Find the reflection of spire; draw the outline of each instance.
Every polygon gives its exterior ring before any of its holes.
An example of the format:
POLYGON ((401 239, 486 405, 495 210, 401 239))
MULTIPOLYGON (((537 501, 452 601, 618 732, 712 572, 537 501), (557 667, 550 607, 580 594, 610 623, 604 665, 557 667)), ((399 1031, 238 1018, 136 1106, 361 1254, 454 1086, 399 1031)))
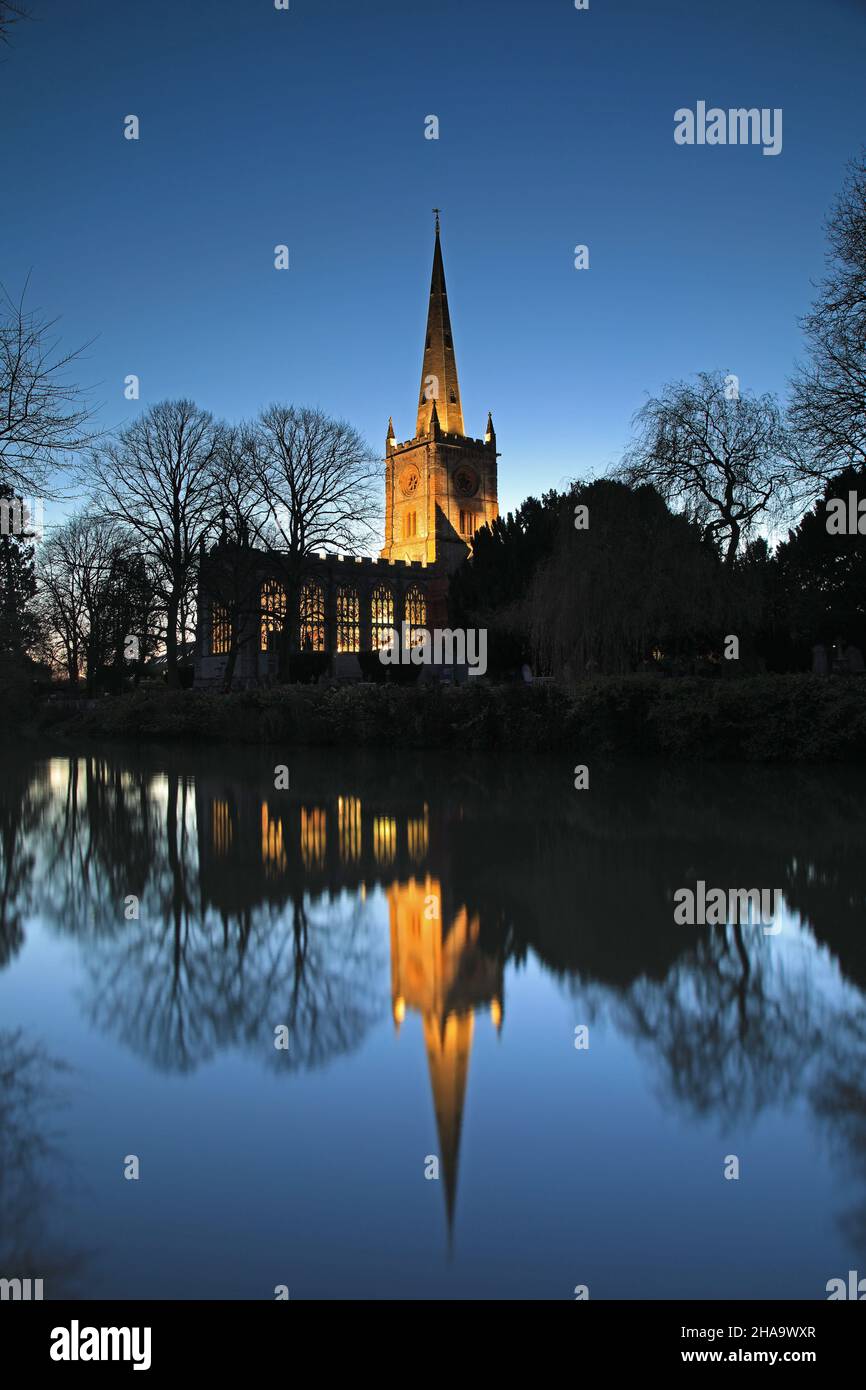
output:
POLYGON ((474 1026, 474 1010, 489 1003, 497 1028, 501 1019, 502 980, 500 966, 484 955, 478 944, 480 928, 478 916, 470 916, 464 907, 446 919, 440 882, 427 876, 423 881, 394 882, 387 891, 391 938, 392 1014, 398 1032, 408 1007, 421 1014, 436 1121, 450 1242, 456 1197, 460 1141, 474 1026))
POLYGON ((471 1010, 461 1015, 451 1014, 441 1021, 426 1013, 423 1024, 445 1187, 445 1197, 450 1241, 452 1234, 463 1111, 474 1027, 474 1014, 471 1010))

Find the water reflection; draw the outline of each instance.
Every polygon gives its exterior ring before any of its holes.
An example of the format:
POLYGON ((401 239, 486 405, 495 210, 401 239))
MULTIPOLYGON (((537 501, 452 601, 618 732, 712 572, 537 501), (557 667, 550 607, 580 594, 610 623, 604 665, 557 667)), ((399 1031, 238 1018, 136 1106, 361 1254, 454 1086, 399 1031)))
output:
POLYGON ((308 756, 293 758, 291 790, 275 791, 272 754, 221 750, 217 753, 99 752, 10 765, 0 793, 0 966, 23 950, 27 914, 37 912, 57 934, 80 941, 88 984, 82 1004, 94 1026, 163 1071, 185 1073, 230 1047, 256 1055, 264 1067, 306 1071, 356 1051, 389 1010, 397 1031, 411 1013, 421 1020, 449 1228, 454 1220, 463 1118, 476 1026, 506 1027, 506 971, 534 957, 575 1001, 576 1021, 607 1019, 637 1050, 666 1106, 725 1124, 754 1120, 765 1108, 799 1101, 828 1137, 851 1182, 851 1232, 866 1238, 866 1035, 862 989, 866 986, 864 812, 857 775, 848 771, 617 768, 595 774, 591 794, 572 790, 567 768, 465 763, 458 769, 428 759, 308 756), (779 939, 739 926, 684 928, 673 925, 673 891, 698 879, 726 885, 782 887, 789 925, 779 939), (288 1062, 273 1049, 273 1028, 288 1023, 291 1040, 288 1062), (387 904, 388 938, 376 931, 371 906, 376 896, 387 904), (124 915, 131 894, 138 902, 138 918, 124 915), (390 969, 390 1000, 381 989, 390 969))

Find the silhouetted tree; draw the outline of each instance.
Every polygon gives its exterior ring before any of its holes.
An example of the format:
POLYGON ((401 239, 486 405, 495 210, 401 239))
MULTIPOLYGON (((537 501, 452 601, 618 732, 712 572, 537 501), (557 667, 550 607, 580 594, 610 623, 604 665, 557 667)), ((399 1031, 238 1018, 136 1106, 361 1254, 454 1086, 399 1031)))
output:
POLYGON ((740 392, 722 372, 699 373, 694 384, 680 382, 667 386, 660 397, 650 399, 635 416, 636 437, 614 475, 631 485, 651 484, 671 504, 702 525, 719 547, 727 566, 732 566, 740 545, 759 523, 782 512, 792 499, 790 444, 776 401, 769 393, 759 397, 740 392))
POLYGON ((811 361, 800 369, 794 381, 789 417, 801 450, 801 471, 817 493, 823 483, 846 466, 862 469, 866 466, 866 152, 850 162, 843 188, 826 227, 829 239, 828 272, 805 324, 811 361))
POLYGON ((281 675, 287 673, 288 655, 297 645, 299 593, 309 558, 321 550, 351 552, 371 542, 379 512, 380 465, 377 457, 351 424, 330 418, 320 410, 275 404, 263 411, 256 425, 251 463, 255 486, 263 508, 257 535, 274 550, 274 559, 286 594, 288 619, 283 630, 280 654, 281 675))
POLYGON ((863 535, 827 532, 827 503, 832 498, 840 498, 847 503, 849 490, 866 497, 866 468, 849 468, 827 481, 823 495, 777 548, 776 557, 791 630, 794 635, 809 642, 819 638, 827 642, 842 636, 866 649, 866 544, 863 535))
POLYGON ((51 335, 57 320, 50 321, 24 308, 25 289, 17 303, 0 287, 0 483, 20 495, 52 496, 52 474, 58 466, 70 462, 73 455, 94 439, 86 427, 90 414, 80 387, 63 379, 67 370, 83 349, 61 353, 51 335))
MULTIPOLYGON (((32 535, 17 533, 11 530, 0 534, 0 654, 22 657, 32 649, 39 635, 39 620, 34 605, 36 590, 35 565, 35 549, 32 535)), ((11 489, 0 486, 0 497, 13 501, 11 489)))
POLYGON ((529 658, 531 651, 526 604, 526 597, 540 563, 551 555, 563 498, 553 490, 539 499, 528 497, 515 512, 499 517, 476 532, 473 538, 473 552, 452 577, 449 589, 449 603, 452 620, 463 627, 476 626, 488 629, 489 665, 498 667, 516 665, 529 658))
POLYGON ((179 686, 178 638, 182 611, 194 581, 200 545, 213 529, 216 504, 212 474, 221 432, 210 415, 187 399, 157 403, 90 457, 89 476, 103 515, 126 525, 137 535, 141 552, 152 563, 156 574, 164 617, 167 676, 170 685, 179 686))
POLYGON ((646 657, 655 644, 668 652, 685 649, 718 628, 721 605, 718 559, 713 547, 704 542, 701 528, 684 516, 672 514, 654 488, 645 486, 633 490, 613 480, 600 480, 576 489, 562 506, 551 559, 541 564, 530 591, 529 610, 532 641, 539 664, 557 674, 579 676, 596 673, 627 673, 646 657), (576 507, 588 508, 588 527, 576 529, 576 507))
POLYGON ((256 459, 257 437, 248 425, 223 430, 214 463, 214 495, 220 521, 219 543, 208 566, 208 590, 214 605, 220 609, 229 629, 229 646, 223 682, 225 692, 231 691, 238 654, 245 643, 259 640, 259 624, 256 620, 261 608, 261 558, 254 550, 253 543, 262 523, 262 500, 257 479, 256 459))
POLYGON ((0 43, 8 46, 11 42, 11 29, 23 19, 29 18, 28 12, 21 6, 9 0, 0 0, 0 43))

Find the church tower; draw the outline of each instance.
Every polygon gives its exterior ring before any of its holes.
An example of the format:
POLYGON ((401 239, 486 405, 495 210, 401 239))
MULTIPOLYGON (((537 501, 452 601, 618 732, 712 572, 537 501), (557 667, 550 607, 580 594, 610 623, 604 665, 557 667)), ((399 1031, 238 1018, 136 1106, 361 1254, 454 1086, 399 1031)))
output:
POLYGON ((381 558, 419 560, 429 564, 441 562, 450 573, 470 551, 472 534, 498 516, 496 439, 490 414, 483 440, 466 436, 447 294, 437 210, 432 275, 415 436, 399 444, 390 420, 386 445, 386 497, 385 542, 381 558))

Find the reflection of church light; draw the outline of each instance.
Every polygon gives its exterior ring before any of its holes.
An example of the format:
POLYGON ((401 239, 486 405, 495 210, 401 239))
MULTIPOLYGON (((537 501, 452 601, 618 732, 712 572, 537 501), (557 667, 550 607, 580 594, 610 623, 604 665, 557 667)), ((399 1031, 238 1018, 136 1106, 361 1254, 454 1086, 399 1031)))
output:
POLYGON ((447 908, 440 880, 427 876, 402 882, 394 881, 386 890, 390 919, 392 1016, 398 1032, 409 1010, 421 1015, 443 1172, 447 1218, 450 1232, 455 1206, 461 1130, 476 1010, 488 1007, 497 1032, 503 1019, 501 966, 480 949, 480 918, 463 906, 454 911, 447 908))
POLYGON ((261 836, 262 860, 266 870, 272 873, 281 873, 286 869, 287 859, 283 841, 282 823, 278 820, 271 820, 267 804, 263 801, 261 813, 261 836))
POLYGON ((232 841, 232 826, 228 803, 223 800, 215 800, 212 804, 212 845, 214 853, 220 857, 228 854, 232 841))
POLYGON ((324 868, 326 847, 326 820, 324 808, 316 807, 309 810, 301 807, 301 818, 300 845, 303 862, 307 869, 324 868))
POLYGON ((388 817, 375 817, 373 823, 373 841, 374 857, 378 863, 387 863, 394 859, 396 852, 397 827, 395 819, 388 817))
POLYGON ((338 819, 339 851, 342 862, 354 862, 360 860, 361 850, 361 800, 356 797, 338 797, 338 819))
POLYGON ((428 806, 425 804, 422 818, 410 818, 407 822, 407 843, 409 855, 417 862, 424 858, 428 851, 429 834, 428 815, 428 806))

